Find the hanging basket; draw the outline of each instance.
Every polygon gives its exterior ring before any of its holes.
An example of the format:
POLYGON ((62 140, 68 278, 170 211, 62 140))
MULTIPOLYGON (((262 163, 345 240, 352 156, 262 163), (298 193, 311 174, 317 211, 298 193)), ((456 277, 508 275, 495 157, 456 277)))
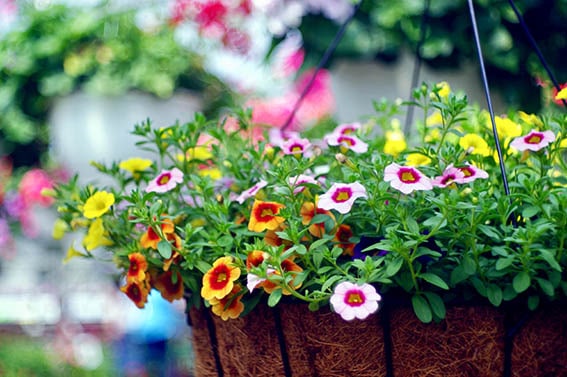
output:
POLYGON ((513 311, 486 306, 465 306, 448 308, 446 318, 440 323, 424 324, 416 318, 410 307, 402 307, 385 310, 362 321, 345 322, 335 313, 323 309, 311 313, 305 304, 283 304, 275 308, 259 307, 245 317, 225 322, 206 309, 191 310, 189 314, 192 327, 196 377, 238 376, 342 376, 373 377, 412 376, 427 377, 492 376, 567 376, 567 313, 561 310, 560 305, 519 316, 513 311))

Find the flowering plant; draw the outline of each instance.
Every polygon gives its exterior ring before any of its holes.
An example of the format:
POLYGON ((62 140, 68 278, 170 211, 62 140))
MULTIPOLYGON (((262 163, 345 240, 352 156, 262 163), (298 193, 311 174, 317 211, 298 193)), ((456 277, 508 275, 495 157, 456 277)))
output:
POLYGON ((38 225, 34 220, 33 211, 36 206, 47 207, 53 203, 53 198, 41 195, 46 190, 51 190, 55 182, 55 178, 46 171, 42 169, 36 168, 28 170, 21 174, 14 172, 11 162, 7 157, 0 158, 0 257, 8 258, 15 252, 14 235, 20 233, 27 237, 33 238, 38 234, 38 225))
POLYGON ((567 122, 565 114, 537 115, 515 112, 494 119, 503 155, 501 166, 487 113, 467 103, 466 97, 452 94, 446 85, 423 85, 414 91, 414 105, 422 108, 425 117, 417 126, 419 141, 411 150, 394 117, 400 112, 401 103, 375 102, 376 115, 364 123, 340 124, 333 131, 309 130, 310 136, 274 128, 261 139, 249 137, 251 113, 243 110, 211 121, 198 114, 191 122, 155 129, 149 123, 137 124, 133 132, 140 137, 139 147, 155 152, 155 160, 135 158, 97 167, 115 179, 115 186, 78 186, 76 179, 55 188, 60 220, 69 230, 86 229, 82 247, 71 246, 68 256, 94 257, 96 248, 103 247, 125 274, 122 290, 141 308, 153 287, 169 300, 186 297, 190 306, 206 305, 225 320, 247 314, 264 298, 271 307, 287 300, 305 301, 313 311, 327 304, 346 320, 361 319, 376 311, 383 300, 403 298, 410 301, 418 318, 425 322, 444 317, 446 304, 466 300, 485 300, 496 306, 513 300, 535 308, 540 301, 554 299, 567 293, 566 267, 567 187, 565 158, 567 122), (504 187, 501 169, 506 171, 509 184, 504 187))

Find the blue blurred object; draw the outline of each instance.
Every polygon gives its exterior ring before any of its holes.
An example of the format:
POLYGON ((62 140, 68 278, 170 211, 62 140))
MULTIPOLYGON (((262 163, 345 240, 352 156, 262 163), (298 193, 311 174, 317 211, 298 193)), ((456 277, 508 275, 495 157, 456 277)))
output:
POLYGON ((117 368, 120 372, 120 376, 129 377, 177 377, 174 358, 169 349, 169 341, 179 334, 185 334, 182 330, 185 326, 184 315, 175 305, 165 300, 158 291, 152 290, 148 297, 148 301, 143 309, 135 308, 125 314, 127 324, 123 335, 115 344, 115 353, 117 364, 117 368))

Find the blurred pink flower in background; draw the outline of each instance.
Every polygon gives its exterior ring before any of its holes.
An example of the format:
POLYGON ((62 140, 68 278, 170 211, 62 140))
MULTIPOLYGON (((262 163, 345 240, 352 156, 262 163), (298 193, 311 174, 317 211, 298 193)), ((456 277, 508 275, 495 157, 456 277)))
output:
POLYGON ((53 180, 44 170, 36 168, 28 171, 24 174, 19 184, 18 190, 26 206, 30 206, 36 204, 46 207, 53 203, 53 198, 41 194, 44 189, 53 189, 54 184, 53 180))

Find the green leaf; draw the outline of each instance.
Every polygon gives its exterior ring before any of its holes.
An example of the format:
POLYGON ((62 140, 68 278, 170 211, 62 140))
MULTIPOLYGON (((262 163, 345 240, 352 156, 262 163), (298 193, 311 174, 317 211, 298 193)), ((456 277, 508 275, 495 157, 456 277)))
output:
POLYGON ((320 250, 314 250, 316 251, 312 252, 312 259, 315 267, 318 269, 321 265, 324 256, 322 251, 320 250))
POLYGON ((530 275, 526 271, 522 271, 515 276, 513 280, 513 286, 514 290, 518 293, 522 293, 523 292, 529 288, 531 284, 531 279, 530 275))
POLYGON ((502 258, 498 259, 495 265, 496 270, 500 271, 508 267, 513 263, 515 258, 513 257, 510 257, 506 258, 502 258))
POLYGON ((414 234, 418 234, 420 233, 419 228, 419 226, 415 219, 414 219, 411 217, 407 217, 406 220, 406 224, 408 229, 410 233, 414 234))
POLYGON ((522 217, 527 219, 532 217, 536 215, 540 212, 540 208, 535 206, 529 206, 522 211, 522 217))
POLYGON ((498 285, 494 284, 488 284, 487 289, 486 291, 488 300, 490 301, 492 305, 496 306, 500 306, 501 302, 502 302, 503 296, 502 290, 498 285))
POLYGON ((533 311, 539 306, 540 298, 541 297, 533 295, 528 298, 528 308, 533 311))
POLYGON ((445 318, 446 312, 446 310, 445 305, 443 300, 438 294, 431 292, 424 292, 424 294, 429 302, 430 305, 434 315, 440 319, 441 319, 445 318))
POLYGON ((476 265, 474 261, 470 256, 466 255, 465 255, 462 260, 462 265, 466 274, 467 273, 469 275, 473 275, 476 271, 476 265))
POLYGON ((225 248, 229 248, 231 247, 233 243, 233 239, 232 237, 228 235, 225 235, 218 238, 217 243, 218 246, 225 248))
POLYGON ((401 268, 403 264, 404 260, 400 257, 399 257, 395 259, 388 262, 387 261, 386 272, 386 276, 390 277, 395 275, 401 268))
POLYGON ((540 252, 541 257, 554 269, 560 272, 562 271, 561 267, 560 266, 553 255, 549 250, 542 249, 540 252))
POLYGON ((339 275, 335 275, 333 276, 332 276, 328 279, 325 282, 322 286, 321 289, 322 292, 324 292, 328 289, 337 281, 343 278, 339 275))
POLYGON ((431 284, 443 289, 447 290, 450 288, 449 287, 444 280, 437 275, 430 273, 424 273, 419 275, 422 279, 430 283, 431 284))
POLYGON ((268 304, 271 308, 272 307, 276 306, 282 297, 282 292, 281 288, 278 288, 271 293, 268 299, 268 304))
POLYGON ((544 279, 538 278, 536 278, 536 280, 539 285, 541 289, 546 295, 550 296, 554 296, 555 294, 555 290, 553 284, 549 281, 544 279))
POLYGON ((162 240, 158 242, 157 248, 159 253, 164 259, 168 259, 171 257, 172 253, 172 248, 171 243, 165 240, 162 240))
POLYGON ((430 306, 427 300, 423 296, 415 294, 417 295, 412 296, 412 306, 415 313, 418 318, 421 322, 428 323, 432 321, 432 311, 430 306))
POLYGON ((463 281, 464 281, 470 276, 465 271, 462 265, 459 265, 452 270, 450 280, 452 285, 456 285, 463 281))
POLYGON ((501 234, 495 231, 493 227, 486 225, 482 225, 482 224, 478 226, 478 227, 480 231, 491 238, 499 240, 502 238, 501 234))

